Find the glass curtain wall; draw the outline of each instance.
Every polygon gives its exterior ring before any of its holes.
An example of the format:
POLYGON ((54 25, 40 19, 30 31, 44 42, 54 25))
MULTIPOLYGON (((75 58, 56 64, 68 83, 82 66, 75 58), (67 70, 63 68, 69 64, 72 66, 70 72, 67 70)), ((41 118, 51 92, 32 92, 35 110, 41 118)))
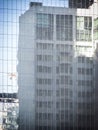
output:
POLYGON ((97 120, 98 122, 98 98, 97 80, 98 61, 97 63, 98 55, 98 0, 31 0, 1 0, 0 3, 0 130, 98 130, 97 120))

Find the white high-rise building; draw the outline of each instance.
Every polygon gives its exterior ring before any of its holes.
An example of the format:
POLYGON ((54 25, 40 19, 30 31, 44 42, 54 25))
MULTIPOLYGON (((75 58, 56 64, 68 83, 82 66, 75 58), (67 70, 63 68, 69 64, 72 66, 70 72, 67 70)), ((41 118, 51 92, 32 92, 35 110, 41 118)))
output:
MULTIPOLYGON (((94 103, 95 93, 95 67, 94 56, 95 48, 93 31, 94 21, 95 17, 94 16, 96 3, 92 5, 89 9, 77 9, 71 8, 57 7, 43 6, 42 3, 30 2, 30 8, 25 13, 20 16, 19 21, 19 34, 18 57, 18 61, 19 61, 17 69, 18 71, 19 99, 19 130, 94 130, 95 124, 95 119, 94 121, 95 113, 94 103)), ((95 16, 98 17, 98 15, 95 16)))

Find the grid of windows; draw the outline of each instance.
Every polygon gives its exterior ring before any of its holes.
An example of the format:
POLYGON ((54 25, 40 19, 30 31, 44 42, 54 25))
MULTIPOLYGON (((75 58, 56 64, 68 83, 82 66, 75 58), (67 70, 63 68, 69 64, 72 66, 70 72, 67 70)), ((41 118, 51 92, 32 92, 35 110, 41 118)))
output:
POLYGON ((38 65, 37 68, 37 72, 44 73, 51 73, 52 69, 51 67, 47 66, 38 65))
POLYGON ((36 116, 37 120, 44 120, 49 119, 47 120, 52 120, 53 116, 53 114, 51 113, 36 113, 36 116))
POLYGON ((70 54, 69 56, 63 53, 60 55, 61 54, 57 55, 57 61, 61 63, 71 63, 73 58, 70 54))
POLYGON ((37 104, 37 108, 52 108, 53 106, 53 102, 51 101, 37 101, 36 106, 37 104))
POLYGON ((92 68, 78 68, 78 74, 79 74, 86 75, 84 74, 88 75, 92 75, 93 71, 92 68))
POLYGON ((56 34, 57 38, 56 36, 57 40, 64 41, 72 41, 73 37, 72 31, 73 33, 72 28, 72 24, 73 20, 72 15, 57 15, 56 18, 56 34))
POLYGON ((68 88, 61 88, 60 90, 60 94, 61 98, 62 96, 66 97, 67 96, 71 97, 72 95, 72 90, 71 90, 68 88))
POLYGON ((56 46, 57 50, 63 52, 64 51, 65 52, 69 52, 73 50, 73 45, 65 44, 57 44, 56 46))
POLYGON ((94 93, 92 92, 94 91, 86 91, 88 92, 83 91, 79 91, 78 93, 78 97, 82 97, 83 98, 88 97, 88 98, 92 97, 94 93))
POLYGON ((53 61, 53 56, 52 55, 48 55, 42 54, 44 55, 41 54, 39 55, 37 55, 37 61, 47 61, 45 62, 53 61))
POLYGON ((52 96, 53 92, 52 90, 47 90, 43 89, 45 90, 39 89, 37 91, 37 96, 52 96))
POLYGON ((42 85, 51 85, 52 83, 52 79, 42 78, 37 78, 37 84, 42 85))
POLYGON ((66 63, 62 63, 62 65, 61 63, 59 69, 61 73, 68 73, 70 70, 70 65, 66 63))
POLYGON ((53 50, 53 44, 49 43, 38 43, 36 44, 37 48, 37 49, 48 50, 53 50))
POLYGON ((76 17, 77 21, 76 24, 77 22, 77 32, 76 37, 77 35, 77 41, 91 41, 92 39, 92 34, 91 36, 92 30, 92 18, 91 17, 87 17, 78 16, 76 17))
POLYGON ((93 86, 93 84, 92 80, 78 80, 78 86, 82 86, 91 87, 93 86))
POLYGON ((53 40, 53 23, 54 19, 53 21, 53 15, 51 14, 44 14, 38 13, 37 15, 37 19, 36 32, 36 39, 43 40, 53 40))
POLYGON ((60 76, 60 84, 65 85, 72 85, 72 81, 70 76, 67 76, 64 75, 60 76))
POLYGON ((93 62, 93 58, 91 57, 87 57, 80 55, 82 56, 78 56, 78 63, 83 63, 90 64, 88 63, 92 64, 93 62))

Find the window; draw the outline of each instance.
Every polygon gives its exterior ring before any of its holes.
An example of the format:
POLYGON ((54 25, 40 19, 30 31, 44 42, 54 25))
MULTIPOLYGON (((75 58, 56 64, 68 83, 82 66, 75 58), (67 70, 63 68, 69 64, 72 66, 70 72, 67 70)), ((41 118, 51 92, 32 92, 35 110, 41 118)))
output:
POLYGON ((51 101, 37 101, 37 107, 44 108, 51 108, 53 104, 53 102, 51 101))
POLYGON ((52 96, 52 90, 48 90, 48 96, 52 96))
POLYGON ((86 98, 84 97, 89 98, 94 94, 90 91, 86 91, 88 92, 83 91, 79 91, 78 93, 78 97, 86 98))
POLYGON ((60 83, 63 84, 70 84, 70 77, 68 76, 61 76, 60 79, 60 83))
POLYGON ((39 113, 38 115, 38 119, 42 120, 40 119, 44 118, 42 117, 42 113, 39 113))
POLYGON ((61 96, 64 96, 65 95, 64 90, 64 88, 61 88, 61 96))
POLYGON ((64 73, 68 73, 70 67, 69 64, 61 64, 60 67, 60 72, 64 73))
POLYGON ((52 83, 52 79, 47 79, 37 78, 37 84, 42 85, 51 85, 52 83))
POLYGON ((71 102, 69 103, 71 110, 73 107, 73 102, 71 102))
POLYGON ((45 119, 51 120, 53 118, 53 114, 51 113, 37 113, 36 116, 36 118, 42 120, 47 120, 45 119))
POLYGON ((71 78, 70 80, 70 85, 74 84, 73 83, 73 80, 71 78))
POLYGON ((92 28, 92 18, 90 17, 84 17, 84 29, 91 30, 92 28))
POLYGON ((56 36, 57 40, 65 41, 70 40, 68 41, 72 41, 73 34, 72 33, 72 24, 73 18, 72 20, 72 15, 57 15, 56 18, 56 36))
POLYGON ((37 72, 39 72, 42 73, 40 72, 45 73, 51 73, 51 67, 45 66, 40 66, 42 65, 38 66, 37 67, 37 72))
POLYGON ((84 72, 84 68, 78 68, 78 74, 84 74, 85 70, 84 72))
POLYGON ((56 45, 57 51, 64 52, 68 52, 72 51, 73 47, 73 45, 65 44, 58 44, 56 45))
POLYGON ((37 49, 42 50, 53 50, 53 44, 49 43, 37 43, 36 45, 37 49))
POLYGON ((94 39, 97 40, 98 38, 98 16, 94 21, 94 39))
POLYGON ((85 57, 83 56, 78 56, 78 63, 84 63, 85 61, 85 57))
POLYGON ((42 55, 37 55, 37 61, 42 61, 42 55))
POLYGON ((56 84, 59 85, 59 79, 56 79, 56 84))
POLYGON ((59 71, 59 67, 56 67, 56 72, 58 75, 59 71))
POLYGON ((93 63, 93 61, 92 57, 79 56, 78 57, 78 63, 82 63, 91 64, 93 63))
POLYGON ((71 122, 73 122, 74 118, 72 112, 69 116, 71 122))
POLYGON ((60 105, 59 102, 56 102, 56 106, 58 109, 60 105))
POLYGON ((37 90, 37 96, 42 96, 42 90, 37 90))
POLYGON ((60 94, 59 90, 56 91, 56 96, 59 96, 60 94))
POLYGON ((92 87, 92 84, 93 86, 92 80, 78 80, 78 85, 81 86, 85 86, 92 87))
POLYGON ((53 102, 49 101, 48 104, 48 108, 51 108, 53 104, 53 102))
POLYGON ((37 72, 42 72, 42 66, 37 66, 37 72))
POLYGON ((38 89, 37 92, 37 96, 52 96, 52 90, 48 90, 44 89, 46 90, 38 89))
POLYGON ((48 113, 48 120, 52 120, 53 118, 53 114, 52 113, 48 113))
POLYGON ((78 16, 77 19, 77 40, 80 41, 91 41, 92 37, 91 33, 92 27, 92 18, 90 17, 86 17, 78 16))
POLYGON ((46 120, 48 115, 46 114, 48 113, 43 113, 43 120, 46 120))
POLYGON ((82 103, 78 103, 78 109, 84 109, 85 103, 84 102, 82 103))
POLYGON ((37 13, 37 19, 36 32, 36 38, 42 40, 53 40, 53 15, 51 14, 43 14, 39 13, 38 15, 37 13))
POLYGON ((70 74, 72 74, 73 70, 71 66, 70 69, 70 74))
POLYGON ((61 120, 64 120, 64 114, 61 114, 61 120))
POLYGON ((59 120, 59 114, 56 114, 56 120, 59 120))
POLYGON ((78 74, 81 74, 92 75, 92 68, 78 68, 78 74))
POLYGON ((37 55, 37 61, 44 61, 48 62, 49 61, 53 61, 53 56, 51 55, 37 55))
MULTIPOLYGON (((61 105, 61 108, 64 108, 64 99, 61 99, 60 105, 61 103, 60 107, 61 105)), ((64 113, 63 112, 63 114, 64 114, 64 113)))
POLYGON ((88 63, 92 64, 93 62, 93 58, 91 57, 86 57, 86 63, 88 63))
POLYGON ((61 96, 68 96, 68 95, 70 92, 71 91, 67 88, 61 88, 61 96))
POLYGON ((42 107, 42 102, 38 101, 36 103, 37 107, 42 107))

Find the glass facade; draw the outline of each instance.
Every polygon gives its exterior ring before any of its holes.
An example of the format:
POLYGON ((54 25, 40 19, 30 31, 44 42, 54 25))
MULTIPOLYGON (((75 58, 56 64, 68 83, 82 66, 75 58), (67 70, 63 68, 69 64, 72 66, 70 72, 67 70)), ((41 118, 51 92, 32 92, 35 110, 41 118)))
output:
POLYGON ((53 15, 51 14, 37 14, 37 20, 36 31, 37 33, 36 38, 42 40, 53 40, 53 29, 54 31, 53 26, 53 15))
POLYGON ((19 0, 11 1, 1 0, 0 9, 1 16, 0 19, 0 63, 1 68, 0 85, 0 130, 98 130, 98 106, 98 91, 97 87, 98 67, 98 25, 98 1, 96 0, 54 0, 33 0, 31 3, 29 0, 25 0, 17 1, 19 0))
POLYGON ((94 19, 94 39, 97 40, 98 40, 98 18, 94 19))
POLYGON ((73 37, 71 36, 73 36, 72 31, 73 33, 72 26, 73 19, 71 15, 57 15, 56 18, 56 36, 57 40, 62 41, 72 41, 73 37))
POLYGON ((77 35, 76 33, 77 37, 77 41, 91 41, 92 39, 92 18, 90 17, 86 17, 81 16, 77 17, 77 22, 76 20, 77 26, 77 35))

